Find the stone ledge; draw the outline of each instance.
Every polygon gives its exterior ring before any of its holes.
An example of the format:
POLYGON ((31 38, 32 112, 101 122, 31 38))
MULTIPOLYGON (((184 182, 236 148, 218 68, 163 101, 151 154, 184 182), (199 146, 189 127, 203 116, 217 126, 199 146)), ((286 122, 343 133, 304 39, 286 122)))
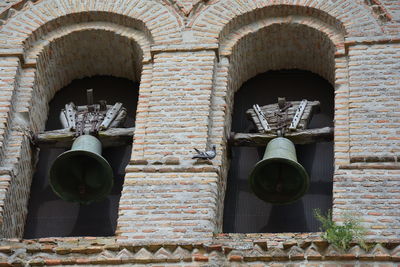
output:
POLYGON ((134 172, 160 173, 174 173, 172 172, 181 173, 191 173, 210 172, 219 173, 220 171, 219 167, 217 166, 204 165, 188 167, 179 167, 179 165, 175 165, 175 166, 171 164, 169 165, 165 163, 162 164, 164 165, 128 165, 126 169, 126 174, 134 172))
POLYGON ((218 43, 206 43, 200 44, 196 43, 190 44, 192 43, 185 43, 181 44, 167 44, 155 45, 151 46, 151 51, 152 55, 159 53, 168 52, 190 52, 195 51, 210 50, 214 50, 214 51, 218 50, 218 43))
POLYGON ((363 37, 350 37, 346 38, 345 45, 345 46, 364 45, 382 44, 399 43, 400 43, 400 37, 396 36, 392 38, 390 38, 379 36, 367 36, 363 37))
POLYGON ((339 168, 340 169, 359 170, 366 169, 376 169, 395 170, 400 170, 400 164, 398 163, 397 163, 388 164, 383 162, 379 164, 373 163, 364 163, 356 164, 356 163, 345 165, 340 165, 339 168))

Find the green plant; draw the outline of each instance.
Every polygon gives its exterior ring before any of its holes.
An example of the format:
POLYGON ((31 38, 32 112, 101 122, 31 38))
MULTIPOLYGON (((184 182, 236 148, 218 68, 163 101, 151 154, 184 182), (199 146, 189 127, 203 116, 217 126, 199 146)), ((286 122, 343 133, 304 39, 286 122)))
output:
POLYGON ((320 221, 322 225, 322 231, 324 231, 321 237, 327 241, 335 246, 342 251, 346 251, 350 246, 350 242, 354 241, 358 242, 361 247, 365 249, 368 249, 366 242, 365 244, 364 236, 366 231, 364 227, 360 225, 359 218, 351 214, 347 214, 343 215, 343 223, 339 224, 332 220, 332 213, 330 209, 324 216, 319 209, 314 210, 314 215, 316 219, 320 221))

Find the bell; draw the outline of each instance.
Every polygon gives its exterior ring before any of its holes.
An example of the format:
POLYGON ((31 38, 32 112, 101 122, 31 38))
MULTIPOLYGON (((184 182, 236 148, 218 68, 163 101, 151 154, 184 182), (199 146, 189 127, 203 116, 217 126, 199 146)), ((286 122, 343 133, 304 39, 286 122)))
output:
POLYGON ((58 156, 51 167, 50 172, 50 184, 54 192, 61 198, 66 201, 74 202, 78 202, 82 204, 88 204, 92 202, 101 200, 108 195, 113 185, 113 171, 106 159, 101 156, 101 152, 102 148, 101 143, 96 137, 89 135, 82 135, 75 140, 72 146, 71 150, 65 152, 58 156))
POLYGON ((289 139, 281 137, 277 137, 268 143, 263 159, 256 164, 249 177, 249 180, 251 188, 257 197, 267 202, 274 204, 288 204, 293 202, 303 196, 308 189, 309 183, 309 177, 302 165, 297 162, 295 147, 293 143, 289 139))

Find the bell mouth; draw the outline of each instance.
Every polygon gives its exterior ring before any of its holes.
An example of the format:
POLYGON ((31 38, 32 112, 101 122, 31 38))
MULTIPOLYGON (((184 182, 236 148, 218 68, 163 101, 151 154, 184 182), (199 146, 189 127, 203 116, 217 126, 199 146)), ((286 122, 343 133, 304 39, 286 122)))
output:
POLYGON ((54 192, 63 200, 71 202, 77 202, 83 204, 89 204, 95 201, 99 201, 105 198, 109 193, 113 186, 113 172, 111 167, 107 161, 101 155, 83 150, 75 150, 62 153, 54 162, 50 170, 49 176, 50 178, 50 184, 54 192))
POLYGON ((306 171, 302 165, 286 158, 269 158, 258 162, 252 171, 249 177, 250 186, 255 195, 260 199, 271 204, 280 204, 280 205, 293 203, 303 196, 309 188, 309 177, 306 171))

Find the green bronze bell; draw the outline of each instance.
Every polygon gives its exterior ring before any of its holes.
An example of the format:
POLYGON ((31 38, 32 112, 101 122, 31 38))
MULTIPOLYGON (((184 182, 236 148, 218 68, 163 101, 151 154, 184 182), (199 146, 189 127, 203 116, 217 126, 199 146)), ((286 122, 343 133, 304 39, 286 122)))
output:
POLYGON ((106 159, 101 156, 101 152, 102 148, 101 143, 96 137, 89 135, 82 135, 75 140, 70 150, 63 153, 55 160, 50 170, 50 184, 53 190, 58 196, 64 200, 72 202, 78 202, 82 204, 88 204, 92 202, 101 200, 108 195, 113 185, 113 171, 106 159))
POLYGON ((274 204, 286 204, 294 202, 304 195, 308 189, 309 183, 309 177, 305 169, 297 161, 296 153, 294 144, 289 139, 281 137, 277 137, 268 143, 263 159, 256 164, 250 175, 249 180, 251 188, 257 197, 267 202, 274 204))

